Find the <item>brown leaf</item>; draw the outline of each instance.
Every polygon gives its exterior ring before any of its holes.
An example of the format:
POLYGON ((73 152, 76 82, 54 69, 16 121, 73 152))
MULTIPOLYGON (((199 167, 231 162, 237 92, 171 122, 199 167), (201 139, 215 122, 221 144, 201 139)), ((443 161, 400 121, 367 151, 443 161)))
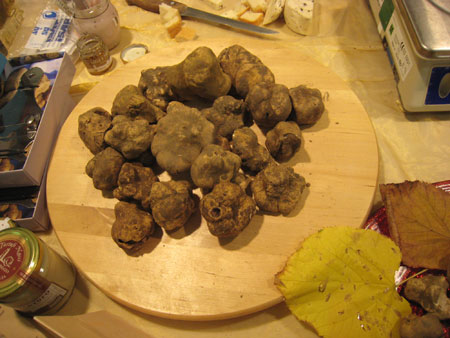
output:
POLYGON ((418 181, 407 181, 400 184, 390 184, 380 185, 380 190, 386 209, 390 233, 392 238, 400 248, 403 256, 403 263, 411 267, 421 267, 433 269, 446 269, 446 262, 450 254, 450 194, 430 184, 418 181))

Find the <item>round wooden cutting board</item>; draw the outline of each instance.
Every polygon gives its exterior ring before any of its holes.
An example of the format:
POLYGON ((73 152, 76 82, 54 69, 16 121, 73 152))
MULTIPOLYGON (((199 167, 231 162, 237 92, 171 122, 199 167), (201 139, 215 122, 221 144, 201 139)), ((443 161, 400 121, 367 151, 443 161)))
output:
MULTIPOLYGON (((47 184, 48 209, 54 229, 63 247, 80 272, 111 298, 136 310, 166 318, 190 320, 211 320, 235 317, 265 309, 282 301, 282 296, 274 285, 274 277, 283 267, 288 257, 298 248, 306 237, 325 227, 338 226, 361 227, 369 212, 377 184, 378 162, 377 146, 373 128, 365 110, 351 89, 334 73, 292 48, 272 42, 254 40, 230 41, 217 40, 181 44, 176 48, 157 50, 118 69, 105 78, 82 99, 67 119, 60 133, 49 168, 47 184), (326 112, 317 124, 303 130, 303 145, 294 158, 287 163, 309 183, 297 208, 287 217, 258 213, 240 235, 231 240, 220 240, 209 233, 206 223, 197 212, 183 229, 169 235, 160 230, 135 256, 129 256, 115 244, 110 235, 117 200, 93 187, 92 181, 84 172, 85 165, 93 156, 78 137, 78 116, 93 107, 100 106, 110 111, 113 99, 120 89, 129 84, 137 85, 142 69, 171 65, 181 62, 195 47, 202 45, 210 47, 216 54, 233 43, 239 43, 260 58, 275 74, 276 82, 291 87, 303 84, 320 89, 325 97, 326 112)), ((257 127, 253 126, 263 145, 264 139, 257 127)))

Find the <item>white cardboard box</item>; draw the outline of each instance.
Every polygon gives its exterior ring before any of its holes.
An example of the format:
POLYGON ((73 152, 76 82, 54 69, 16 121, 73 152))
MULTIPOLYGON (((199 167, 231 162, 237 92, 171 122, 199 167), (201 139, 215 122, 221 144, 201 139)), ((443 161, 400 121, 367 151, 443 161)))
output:
POLYGON ((21 218, 14 220, 17 224, 34 232, 43 231, 48 230, 50 222, 47 208, 46 193, 46 179, 44 174, 44 178, 42 181, 37 198, 36 205, 32 217, 26 218, 21 218))
MULTIPOLYGON (((52 151, 54 144, 60 129, 65 120, 72 110, 75 104, 70 95, 69 91, 73 77, 75 73, 75 68, 69 56, 65 54, 62 59, 60 66, 55 79, 44 111, 30 152, 22 169, 0 172, 0 188, 27 186, 36 186, 41 185, 48 160, 52 151)), ((41 65, 45 68, 45 60, 41 65)), ((39 63, 35 66, 41 66, 39 63)))

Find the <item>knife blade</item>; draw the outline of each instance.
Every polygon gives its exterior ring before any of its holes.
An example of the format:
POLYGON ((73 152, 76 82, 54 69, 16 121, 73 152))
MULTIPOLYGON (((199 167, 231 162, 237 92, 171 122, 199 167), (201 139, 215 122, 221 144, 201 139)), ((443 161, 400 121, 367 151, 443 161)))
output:
POLYGON ((126 0, 127 3, 155 13, 159 13, 159 5, 164 3, 179 10, 181 16, 193 18, 229 27, 252 32, 254 33, 269 34, 277 34, 278 32, 273 30, 243 22, 231 19, 210 13, 190 7, 182 3, 172 0, 126 0))

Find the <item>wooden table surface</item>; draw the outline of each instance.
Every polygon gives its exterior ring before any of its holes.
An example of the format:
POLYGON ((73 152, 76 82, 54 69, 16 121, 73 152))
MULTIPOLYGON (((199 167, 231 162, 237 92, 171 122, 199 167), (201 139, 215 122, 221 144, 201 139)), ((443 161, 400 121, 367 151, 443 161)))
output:
MULTIPOLYGON (((101 81, 78 104, 65 123, 58 138, 49 168, 47 184, 48 207, 52 224, 62 246, 81 274, 114 300, 138 311, 173 319, 198 320, 213 320, 240 316, 266 308, 283 300, 273 283, 275 274, 282 269, 288 257, 300 246, 303 239, 325 227, 336 226, 360 227, 369 213, 377 184, 378 164, 378 151, 373 127, 365 110, 352 90, 333 72, 296 50, 275 42, 244 38, 240 40, 213 39, 182 44, 174 49, 161 49, 119 68, 101 81), (128 256, 111 240, 110 231, 114 218, 113 208, 117 200, 103 196, 101 191, 95 189, 90 178, 84 172, 84 167, 92 156, 77 135, 77 117, 95 105, 110 110, 114 96, 127 84, 137 84, 142 69, 178 63, 197 46, 203 45, 212 48, 217 54, 224 48, 235 43, 240 43, 257 56, 274 72, 277 82, 291 87, 303 84, 320 89, 325 96, 326 113, 315 126, 303 130, 303 147, 289 163, 311 185, 306 190, 298 207, 288 217, 257 214, 246 229, 232 241, 221 241, 209 234, 204 220, 197 212, 186 227, 174 234, 151 238, 137 257, 128 256)), ((257 134, 263 143, 262 133, 257 134)))

